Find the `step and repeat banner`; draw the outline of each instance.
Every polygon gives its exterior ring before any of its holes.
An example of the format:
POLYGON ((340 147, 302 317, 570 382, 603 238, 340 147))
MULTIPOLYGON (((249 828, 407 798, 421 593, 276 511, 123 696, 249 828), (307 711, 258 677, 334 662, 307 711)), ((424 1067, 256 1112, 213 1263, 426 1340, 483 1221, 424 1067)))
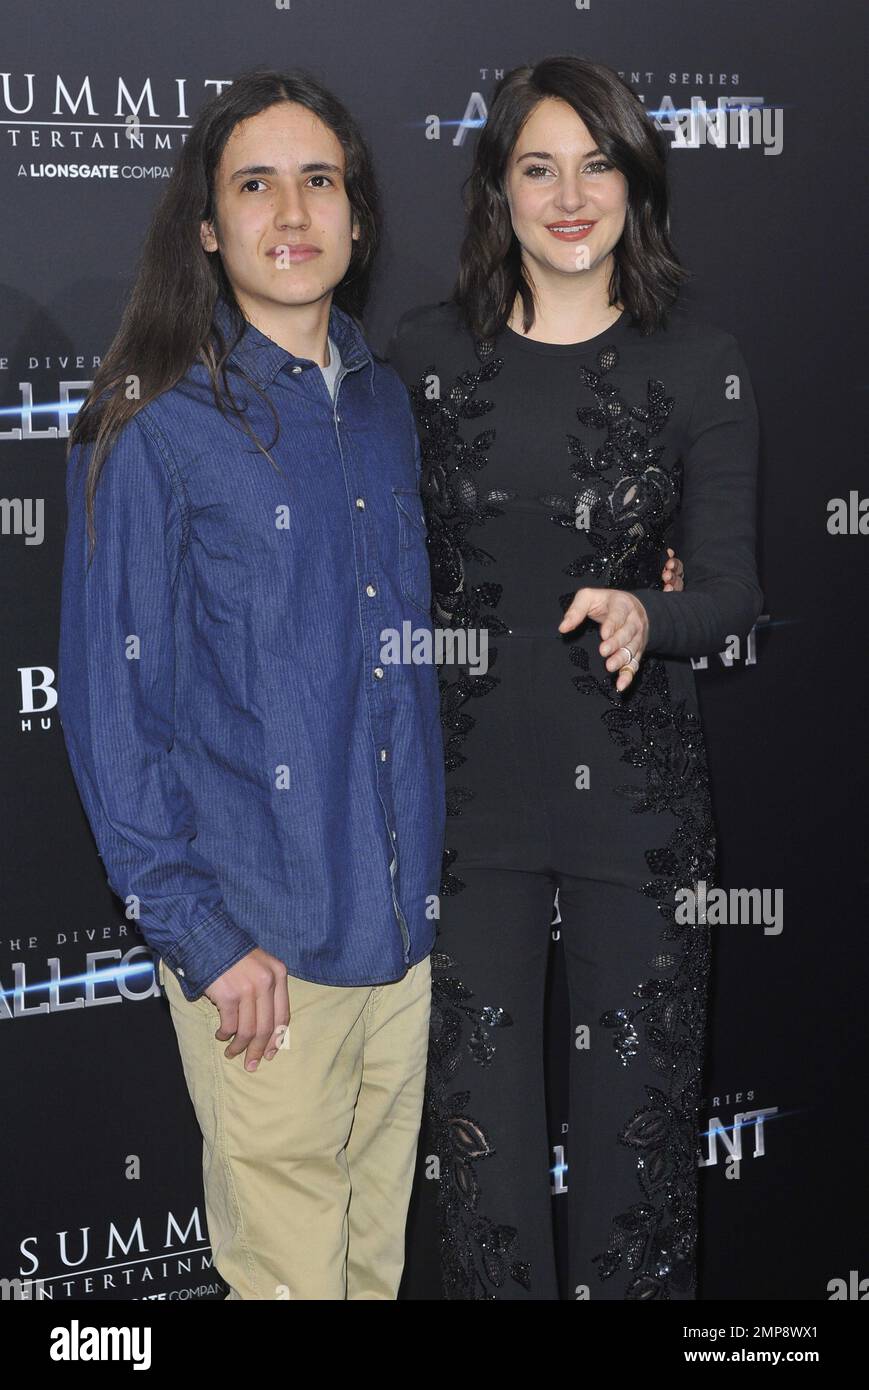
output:
MULTIPOLYGON (((866 44, 857 5, 796 0, 734 0, 720 7, 675 0, 282 0, 152 0, 148 5, 91 0, 87 6, 5 0, 0 88, 0 203, 3 211, 0 382, 2 617, 0 737, 3 806, 0 1030, 3 1088, 0 1278, 24 1281, 53 1301, 219 1299, 226 1291, 211 1261, 201 1185, 201 1145, 169 1015, 145 943, 110 891, 69 771, 55 700, 59 597, 65 518, 65 444, 71 420, 114 333, 150 215, 201 103, 251 66, 304 67, 330 85, 357 115, 375 154, 385 202, 386 238, 366 330, 381 353, 400 314, 450 293, 462 226, 460 191, 497 77, 512 66, 567 52, 608 63, 629 81, 669 140, 675 245, 694 276, 685 297, 704 316, 736 335, 752 374, 762 422, 761 572, 766 607, 748 639, 696 664, 712 770, 724 890, 751 889, 764 908, 752 922, 718 928, 707 1078, 701 1116, 702 1299, 824 1299, 869 1296, 865 1208, 866 643, 863 607, 869 527, 864 252, 867 200, 857 129, 866 44), (738 111, 756 113, 741 140, 738 111)), ((571 1035, 555 901, 547 1011, 552 1213, 562 1258, 572 1141, 565 1108, 571 1035)), ((431 1136, 422 1130, 401 1298, 440 1298, 431 1136)))

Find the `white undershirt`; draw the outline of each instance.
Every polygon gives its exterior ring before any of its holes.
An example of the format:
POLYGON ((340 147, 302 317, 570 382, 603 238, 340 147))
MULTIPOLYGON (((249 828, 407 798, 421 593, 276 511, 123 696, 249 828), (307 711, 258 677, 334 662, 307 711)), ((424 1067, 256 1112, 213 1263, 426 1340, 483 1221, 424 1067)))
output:
POLYGON ((329 336, 328 345, 330 358, 329 365, 320 367, 329 392, 333 399, 335 394, 335 382, 341 363, 340 355, 334 342, 329 336))

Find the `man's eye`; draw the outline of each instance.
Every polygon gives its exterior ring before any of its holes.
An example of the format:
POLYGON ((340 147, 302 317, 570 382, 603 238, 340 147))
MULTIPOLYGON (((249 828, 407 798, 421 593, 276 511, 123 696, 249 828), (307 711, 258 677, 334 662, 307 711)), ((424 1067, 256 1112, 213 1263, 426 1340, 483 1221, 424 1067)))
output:
POLYGON ((321 174, 311 176, 312 180, 315 179, 320 179, 325 181, 327 185, 331 185, 332 181, 328 176, 321 174))
POLYGON ((255 178, 247 181, 241 186, 243 190, 248 188, 252 185, 261 183, 264 181, 255 178))

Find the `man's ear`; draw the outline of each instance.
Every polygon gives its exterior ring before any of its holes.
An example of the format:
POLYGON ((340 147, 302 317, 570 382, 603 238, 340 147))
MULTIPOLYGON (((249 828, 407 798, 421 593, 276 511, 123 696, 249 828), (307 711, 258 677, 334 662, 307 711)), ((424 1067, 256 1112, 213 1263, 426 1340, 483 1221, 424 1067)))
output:
POLYGON ((203 249, 207 252, 212 252, 218 250, 218 246, 217 239, 213 230, 213 224, 210 222, 202 221, 200 225, 200 238, 203 249))

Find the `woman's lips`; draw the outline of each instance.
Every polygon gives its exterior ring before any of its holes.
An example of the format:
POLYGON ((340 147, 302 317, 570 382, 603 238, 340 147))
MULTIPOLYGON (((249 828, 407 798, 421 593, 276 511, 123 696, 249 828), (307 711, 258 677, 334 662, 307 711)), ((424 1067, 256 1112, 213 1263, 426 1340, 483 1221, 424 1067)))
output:
POLYGON ((286 244, 274 248, 268 252, 269 256, 289 261, 293 263, 302 262, 312 258, 320 253, 319 248, 306 244, 293 245, 286 244))
POLYGON ((546 229, 558 239, 564 241, 575 241, 583 239, 592 231, 595 223, 569 225, 565 224, 550 224, 546 229))

